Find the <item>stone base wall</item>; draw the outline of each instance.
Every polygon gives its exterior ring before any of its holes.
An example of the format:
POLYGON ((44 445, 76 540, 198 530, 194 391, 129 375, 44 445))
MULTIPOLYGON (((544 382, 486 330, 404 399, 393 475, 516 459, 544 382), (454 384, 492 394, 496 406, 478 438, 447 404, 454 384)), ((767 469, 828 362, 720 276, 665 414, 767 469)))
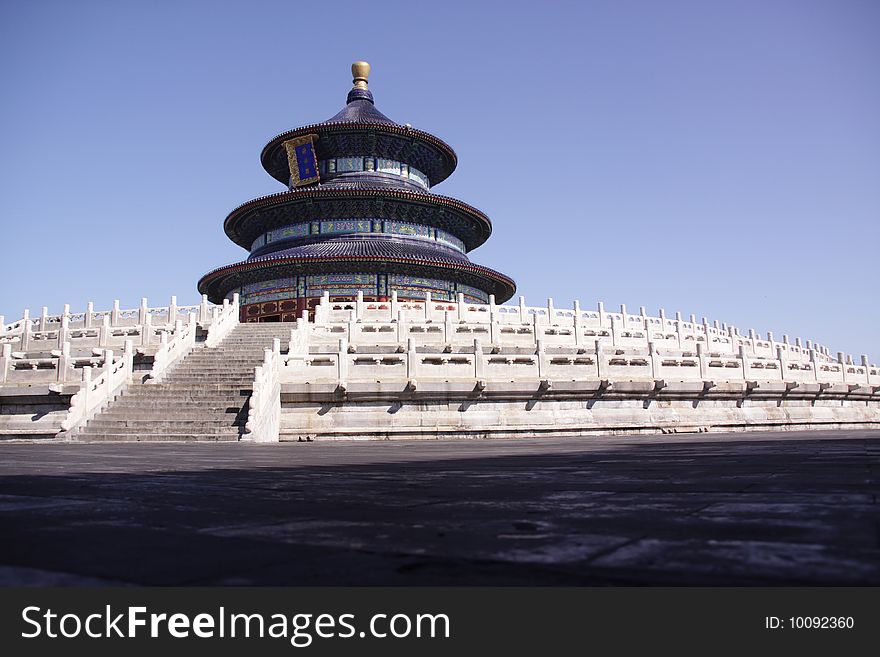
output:
POLYGON ((62 423, 67 416, 71 398, 80 387, 67 385, 58 387, 38 386, 16 388, 0 388, 0 440, 17 438, 22 439, 53 438, 61 431, 62 423))
POLYGON ((538 437, 549 434, 579 436, 614 433, 643 434, 754 430, 789 430, 845 428, 880 428, 880 403, 843 400, 727 399, 680 399, 660 400, 638 397, 597 400, 448 398, 429 400, 405 399, 405 394, 383 400, 296 401, 298 394, 282 393, 280 440, 285 441, 304 439, 405 439, 538 437))

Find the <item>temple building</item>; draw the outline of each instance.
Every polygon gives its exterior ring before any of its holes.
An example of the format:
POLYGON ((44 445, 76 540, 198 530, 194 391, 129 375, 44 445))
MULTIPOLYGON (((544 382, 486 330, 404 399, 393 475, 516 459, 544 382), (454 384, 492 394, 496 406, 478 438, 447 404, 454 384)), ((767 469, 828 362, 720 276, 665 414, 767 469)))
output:
POLYGON ((637 309, 557 305, 551 297, 540 305, 506 304, 516 290, 511 278, 470 261, 468 253, 489 239, 491 222, 479 209, 430 191, 456 169, 456 153, 440 139, 387 118, 375 108, 367 83, 369 65, 357 61, 346 107, 329 120, 279 134, 262 151, 262 165, 288 190, 247 202, 230 213, 224 225, 228 237, 250 252, 246 260, 210 271, 198 283, 203 296, 198 305, 151 305, 143 298, 139 307, 98 309, 90 302, 84 311, 24 313, 8 325, 0 315, 0 437, 34 437, 72 441, 287 441, 588 436, 593 434, 880 428, 880 366, 807 339, 762 333, 703 317, 637 309))
POLYGON ((491 294, 499 304, 511 298, 516 290, 513 279, 470 261, 467 254, 485 242, 493 229, 488 216, 462 201, 432 193, 431 188, 453 174, 458 158, 450 146, 431 134, 392 121, 376 108, 368 86, 369 64, 358 61, 352 65, 353 83, 346 106, 329 120, 280 133, 263 148, 260 161, 269 175, 289 187, 287 191, 248 201, 231 212, 223 224, 229 239, 250 252, 246 260, 209 271, 198 283, 199 291, 215 303, 240 295, 241 322, 293 321, 307 308, 311 314, 326 292, 331 301, 354 301, 360 292, 366 302, 386 302, 395 291, 399 300, 424 300, 426 293, 439 300, 487 303, 491 294))

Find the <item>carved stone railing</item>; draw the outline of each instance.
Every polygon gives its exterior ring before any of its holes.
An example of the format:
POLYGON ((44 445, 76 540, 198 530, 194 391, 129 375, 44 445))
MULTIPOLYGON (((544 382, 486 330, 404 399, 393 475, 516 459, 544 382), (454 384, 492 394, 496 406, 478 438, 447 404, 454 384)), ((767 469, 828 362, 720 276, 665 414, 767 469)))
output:
POLYGON ((70 437, 86 424, 91 418, 118 395, 125 387, 131 383, 133 351, 133 345, 128 341, 121 356, 114 358, 113 352, 108 350, 105 355, 105 365, 93 379, 92 367, 84 368, 84 379, 83 386, 71 399, 71 404, 66 417, 62 424, 62 431, 58 437, 70 437))
POLYGON ((275 442, 279 440, 281 406, 280 395, 281 388, 278 369, 280 361, 280 340, 275 338, 272 349, 265 349, 263 364, 255 368, 255 376, 252 393, 249 403, 248 417, 245 428, 244 438, 259 442, 275 442))
POLYGON ((171 367, 187 355, 192 349, 196 342, 196 330, 197 326, 195 314, 190 314, 188 323, 184 325, 179 319, 176 323, 173 336, 170 340, 167 333, 163 334, 162 341, 154 357, 153 366, 147 377, 146 383, 159 383, 171 367))
MULTIPOLYGON (((637 315, 628 313, 624 305, 619 312, 608 312, 600 301, 596 310, 584 310, 576 300, 572 309, 556 309, 551 298, 545 307, 527 307, 522 296, 518 305, 498 306, 491 296, 489 304, 468 304, 460 294, 457 301, 434 301, 428 293, 424 301, 399 301, 395 292, 388 302, 364 302, 362 293, 352 302, 331 302, 326 294, 315 310, 316 337, 333 330, 333 335, 326 335, 331 342, 344 337, 352 344, 367 341, 405 343, 408 338, 447 344, 467 344, 477 337, 492 345, 511 346, 535 346, 541 339, 547 344, 590 346, 596 339, 614 348, 648 348, 649 342, 660 348, 695 351, 699 344, 709 352, 738 355, 741 347, 746 347, 748 353, 757 357, 776 357, 779 349, 783 350, 789 361, 808 363, 813 359, 828 362, 838 361, 828 348, 799 338, 791 342, 786 334, 780 342, 770 332, 764 339, 752 329, 742 336, 736 327, 690 316, 689 322, 679 313, 670 319, 661 308, 658 316, 648 316, 643 306, 637 315)), ((845 362, 852 364, 852 356, 845 356, 845 362)))
POLYGON ((30 385, 42 383, 78 383, 83 381, 85 368, 104 366, 106 350, 96 349, 85 355, 71 354, 71 344, 65 341, 59 350, 52 350, 48 356, 30 357, 20 352, 13 352, 11 343, 0 344, 0 384, 21 385, 30 385))
POLYGON ((203 325, 209 324, 212 318, 212 307, 204 296, 199 305, 177 306, 176 297, 172 297, 168 306, 150 307, 144 297, 137 309, 120 309, 118 300, 114 302, 112 310, 94 311, 94 304, 90 302, 85 312, 70 313, 69 305, 65 305, 63 314, 49 315, 46 306, 39 317, 31 317, 29 311, 25 310, 22 318, 10 324, 5 324, 4 318, 0 315, 0 344, 10 343, 17 352, 58 350, 66 342, 70 342, 73 348, 81 347, 108 348, 121 347, 127 339, 132 341, 137 349, 159 345, 164 333, 171 331, 176 322, 181 321, 187 324, 190 317, 195 317, 203 325))
POLYGON ((223 339, 239 322, 239 295, 235 293, 231 304, 228 299, 224 299, 222 306, 214 306, 212 309, 212 316, 206 340, 206 345, 210 348, 218 346, 223 339))
POLYGON ((282 383, 337 383, 342 389, 351 381, 481 381, 579 380, 697 382, 710 387, 718 383, 751 382, 768 390, 772 383, 799 385, 814 384, 824 385, 841 384, 880 400, 880 368, 868 364, 865 358, 861 364, 848 363, 841 357, 837 362, 820 360, 815 351, 807 362, 789 358, 789 354, 780 348, 776 358, 757 356, 741 345, 737 355, 713 352, 698 343, 695 350, 663 349, 650 342, 647 348, 616 348, 596 339, 590 346, 568 347, 549 344, 541 340, 531 349, 513 345, 499 347, 471 338, 470 345, 422 342, 410 337, 405 344, 392 340, 378 344, 351 344, 343 334, 333 346, 324 334, 316 341, 302 328, 292 331, 290 352, 280 357, 279 376, 282 383))

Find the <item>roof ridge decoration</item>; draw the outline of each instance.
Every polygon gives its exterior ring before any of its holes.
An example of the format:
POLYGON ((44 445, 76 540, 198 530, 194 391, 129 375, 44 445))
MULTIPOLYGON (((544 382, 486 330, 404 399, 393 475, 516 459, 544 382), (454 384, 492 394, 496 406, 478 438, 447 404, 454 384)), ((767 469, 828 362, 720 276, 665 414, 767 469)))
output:
POLYGON ((370 63, 364 61, 356 61, 351 66, 351 70, 353 78, 353 87, 347 97, 347 105, 357 100, 365 100, 374 105, 372 93, 368 90, 368 79, 371 69, 370 63))

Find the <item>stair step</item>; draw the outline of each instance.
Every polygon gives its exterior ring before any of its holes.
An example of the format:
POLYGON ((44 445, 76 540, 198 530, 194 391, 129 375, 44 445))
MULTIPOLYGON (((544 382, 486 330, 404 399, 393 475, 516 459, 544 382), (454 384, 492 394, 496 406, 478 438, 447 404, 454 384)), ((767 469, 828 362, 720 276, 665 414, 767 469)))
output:
POLYGON ((181 441, 230 442, 239 440, 239 433, 229 434, 165 433, 122 434, 106 432, 107 433, 83 433, 77 439, 86 442, 110 441, 123 442, 162 442, 171 441, 176 442, 181 441))
POLYGON ((125 423, 136 422, 178 422, 176 421, 215 423, 232 422, 238 417, 243 415, 241 407, 233 410, 219 409, 194 409, 188 412, 180 410, 173 411, 165 409, 124 409, 125 412, 117 412, 113 410, 109 410, 95 417, 91 422, 121 422, 125 423))
POLYGON ((215 348, 200 344, 174 365, 160 383, 130 386, 103 411, 90 420, 79 435, 81 441, 102 441, 139 442, 150 441, 238 441, 246 420, 246 408, 253 385, 254 369, 263 362, 265 350, 272 347, 275 337, 286 345, 293 325, 289 324, 282 327, 239 325, 215 348))
POLYGON ((148 422, 140 424, 124 424, 112 422, 94 424, 90 422, 87 426, 87 430, 102 433, 118 433, 122 434, 133 433, 200 433, 204 434, 225 433, 236 433, 243 425, 233 424, 217 425, 194 422, 176 422, 160 423, 148 422))

